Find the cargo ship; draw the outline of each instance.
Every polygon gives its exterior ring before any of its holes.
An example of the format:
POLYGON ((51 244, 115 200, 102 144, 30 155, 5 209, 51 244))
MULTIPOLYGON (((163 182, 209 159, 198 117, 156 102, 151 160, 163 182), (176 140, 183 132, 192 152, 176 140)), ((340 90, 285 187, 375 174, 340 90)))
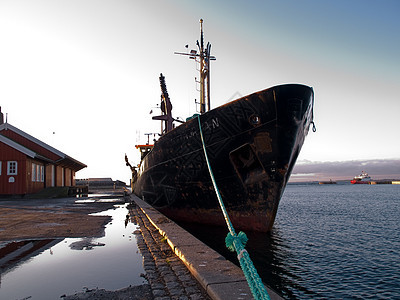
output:
POLYGON ((178 53, 196 60, 200 66, 200 113, 175 126, 176 121, 172 116, 172 105, 167 92, 164 75, 160 74, 161 98, 161 115, 152 118, 163 122, 160 138, 152 144, 136 145, 141 154, 141 161, 137 167, 132 166, 125 155, 126 164, 132 169, 132 189, 135 194, 173 220, 179 222, 193 222, 211 225, 225 225, 225 221, 219 205, 206 163, 202 141, 200 137, 199 118, 204 138, 204 143, 217 185, 233 225, 237 229, 264 232, 270 231, 274 222, 280 200, 304 141, 310 127, 315 131, 313 120, 314 93, 311 87, 299 84, 289 84, 279 85, 256 92, 216 108, 210 110, 210 84, 209 79, 210 61, 216 58, 210 55, 211 44, 204 47, 202 19, 200 22, 201 42, 197 41, 198 50, 193 50, 188 53, 178 53))

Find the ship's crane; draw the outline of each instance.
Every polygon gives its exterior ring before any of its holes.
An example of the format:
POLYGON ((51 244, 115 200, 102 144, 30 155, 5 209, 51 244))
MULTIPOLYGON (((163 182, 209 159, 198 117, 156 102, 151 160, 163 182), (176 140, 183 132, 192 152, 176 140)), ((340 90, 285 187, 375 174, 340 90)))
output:
POLYGON ((161 72, 159 79, 160 80, 161 94, 161 103, 160 107, 162 112, 162 115, 152 117, 153 120, 160 120, 162 121, 161 126, 161 134, 167 133, 167 132, 171 131, 174 127, 173 122, 176 121, 172 116, 172 106, 167 90, 165 80, 165 78, 161 72))

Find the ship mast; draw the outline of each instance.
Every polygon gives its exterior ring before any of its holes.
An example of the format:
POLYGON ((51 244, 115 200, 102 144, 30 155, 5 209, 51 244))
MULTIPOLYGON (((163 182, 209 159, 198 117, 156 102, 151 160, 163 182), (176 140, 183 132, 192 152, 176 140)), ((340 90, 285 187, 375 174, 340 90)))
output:
POLYGON ((204 47, 203 26, 203 21, 204 20, 200 19, 200 43, 197 39, 197 45, 199 53, 197 53, 197 50, 191 50, 190 53, 183 53, 175 52, 175 54, 186 55, 191 59, 195 59, 200 65, 199 71, 200 73, 200 113, 202 114, 207 111, 211 110, 210 99, 210 60, 216 60, 216 58, 210 55, 211 48, 211 44, 208 42, 206 47, 204 47))

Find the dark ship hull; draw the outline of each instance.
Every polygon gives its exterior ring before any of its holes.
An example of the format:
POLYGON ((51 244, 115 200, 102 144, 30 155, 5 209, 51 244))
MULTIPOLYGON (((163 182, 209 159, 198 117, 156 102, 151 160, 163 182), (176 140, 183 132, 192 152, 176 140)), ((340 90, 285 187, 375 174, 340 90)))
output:
MULTIPOLYGON (((273 225, 281 197, 312 121, 313 101, 313 88, 301 85, 291 84, 278 86, 255 93, 209 111, 201 115, 200 119, 207 151, 218 187, 234 227, 239 230, 270 231, 273 225)), ((155 143, 153 148, 143 159, 133 184, 134 193, 170 218, 176 221, 196 222, 214 225, 226 225, 216 196, 204 156, 197 118, 194 118, 165 134, 155 143)))

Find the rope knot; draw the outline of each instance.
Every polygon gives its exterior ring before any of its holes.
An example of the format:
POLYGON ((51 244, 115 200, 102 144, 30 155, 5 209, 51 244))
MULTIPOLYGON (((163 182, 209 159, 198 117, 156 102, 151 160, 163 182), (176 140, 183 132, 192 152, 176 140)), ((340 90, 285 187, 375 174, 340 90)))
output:
POLYGON ((225 240, 226 247, 231 251, 234 252, 235 250, 234 241, 239 242, 241 246, 242 249, 242 247, 244 248, 248 240, 248 239, 245 233, 241 231, 239 234, 234 236, 233 234, 229 232, 226 237, 225 240))

